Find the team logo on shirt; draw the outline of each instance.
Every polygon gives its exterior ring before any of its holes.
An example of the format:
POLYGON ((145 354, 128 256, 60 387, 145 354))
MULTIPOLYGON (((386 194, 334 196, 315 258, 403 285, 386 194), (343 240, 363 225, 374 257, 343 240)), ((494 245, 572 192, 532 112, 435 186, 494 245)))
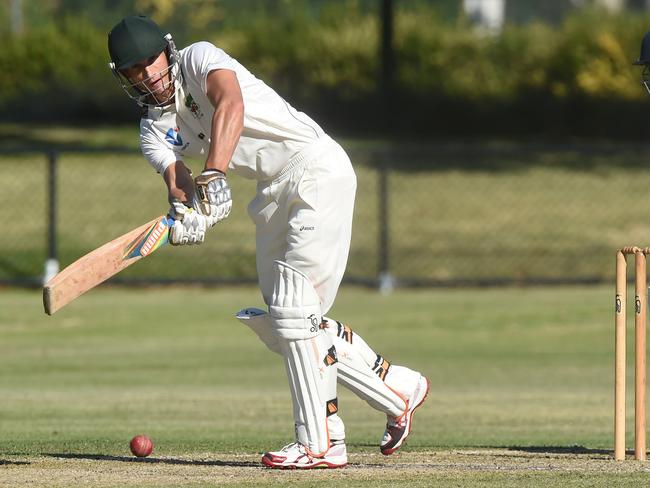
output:
POLYGON ((198 119, 202 117, 203 117, 203 113, 200 108, 199 106, 194 100, 191 94, 188 94, 185 98, 184 102, 185 106, 189 109, 194 118, 198 119))
POLYGON ((180 135, 178 127, 174 127, 169 129, 166 134, 165 139, 167 142, 175 146, 183 146, 183 141, 180 135))

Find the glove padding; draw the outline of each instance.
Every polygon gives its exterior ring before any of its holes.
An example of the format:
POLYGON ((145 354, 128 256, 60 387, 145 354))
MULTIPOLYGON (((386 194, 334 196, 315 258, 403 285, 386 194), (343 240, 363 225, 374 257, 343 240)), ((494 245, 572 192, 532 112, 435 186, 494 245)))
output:
POLYGON ((169 211, 169 217, 174 220, 169 232, 169 242, 173 245, 188 245, 199 244, 203 242, 205 238, 205 234, 208 227, 207 217, 203 216, 193 208, 187 206, 178 200, 171 201, 172 206, 169 211))
POLYGON ((198 202, 197 208, 202 215, 208 217, 209 227, 224 219, 230 214, 232 204, 231 191, 223 172, 216 170, 204 170, 200 175, 195 178, 196 194, 198 202))

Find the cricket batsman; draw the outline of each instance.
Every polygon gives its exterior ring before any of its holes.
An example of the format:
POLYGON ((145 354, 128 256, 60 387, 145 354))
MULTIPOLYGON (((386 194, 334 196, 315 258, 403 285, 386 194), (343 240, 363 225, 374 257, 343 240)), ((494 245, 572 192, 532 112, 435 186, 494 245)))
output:
POLYGON ((126 93, 143 109, 140 124, 140 143, 143 156, 163 178, 167 186, 172 222, 169 239, 172 245, 202 244, 209 229, 230 215, 232 201, 227 176, 234 174, 257 181, 257 194, 247 209, 256 226, 256 260, 259 284, 266 308, 245 308, 236 317, 256 333, 269 349, 283 357, 292 399, 296 439, 279 450, 264 453, 261 463, 272 468, 337 468, 347 465, 344 424, 338 414, 337 381, 387 416, 387 426, 379 446, 382 453, 388 455, 399 449, 411 431, 414 410, 421 405, 428 393, 429 381, 418 372, 389 363, 346 325, 326 316, 334 301, 345 270, 350 244, 356 177, 347 154, 314 120, 296 109, 224 51, 208 42, 198 42, 178 51, 170 34, 166 34, 151 20, 138 15, 122 19, 107 35, 111 70, 126 93), (183 161, 186 156, 206 161, 196 179, 183 161))

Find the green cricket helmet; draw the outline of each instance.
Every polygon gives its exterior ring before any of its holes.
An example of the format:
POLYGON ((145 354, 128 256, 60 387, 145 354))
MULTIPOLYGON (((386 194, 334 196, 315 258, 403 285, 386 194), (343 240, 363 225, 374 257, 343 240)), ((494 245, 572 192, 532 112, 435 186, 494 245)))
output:
POLYGON ((641 77, 641 82, 650 95, 650 32, 647 32, 644 36, 642 40, 639 58, 632 64, 644 66, 641 77))
POLYGON ((109 67, 128 96, 144 107, 165 106, 172 102, 175 90, 169 88, 174 85, 176 80, 180 78, 179 54, 173 42, 171 34, 164 34, 158 25, 149 18, 142 16, 132 16, 124 18, 108 33, 108 48, 111 60, 109 67), (144 80, 134 83, 121 72, 139 62, 158 55, 163 52, 167 53, 168 67, 144 80), (163 88, 163 92, 170 92, 167 96, 161 97, 150 90, 145 83, 153 78, 166 77, 169 73, 169 78, 163 88))

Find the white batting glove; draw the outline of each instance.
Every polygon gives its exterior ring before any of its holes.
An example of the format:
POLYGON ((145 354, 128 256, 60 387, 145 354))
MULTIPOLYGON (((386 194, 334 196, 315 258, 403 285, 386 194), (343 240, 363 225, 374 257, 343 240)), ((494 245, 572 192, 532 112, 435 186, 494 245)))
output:
POLYGON ((207 218, 192 208, 187 206, 178 200, 171 201, 172 206, 169 211, 169 217, 174 220, 169 232, 169 242, 173 245, 188 245, 199 244, 204 241, 207 227, 207 218))
POLYGON ((230 213, 232 205, 231 191, 223 172, 216 170, 204 170, 200 175, 195 178, 196 194, 198 201, 198 209, 204 216, 208 217, 208 223, 210 227, 220 221, 225 219, 230 213))

